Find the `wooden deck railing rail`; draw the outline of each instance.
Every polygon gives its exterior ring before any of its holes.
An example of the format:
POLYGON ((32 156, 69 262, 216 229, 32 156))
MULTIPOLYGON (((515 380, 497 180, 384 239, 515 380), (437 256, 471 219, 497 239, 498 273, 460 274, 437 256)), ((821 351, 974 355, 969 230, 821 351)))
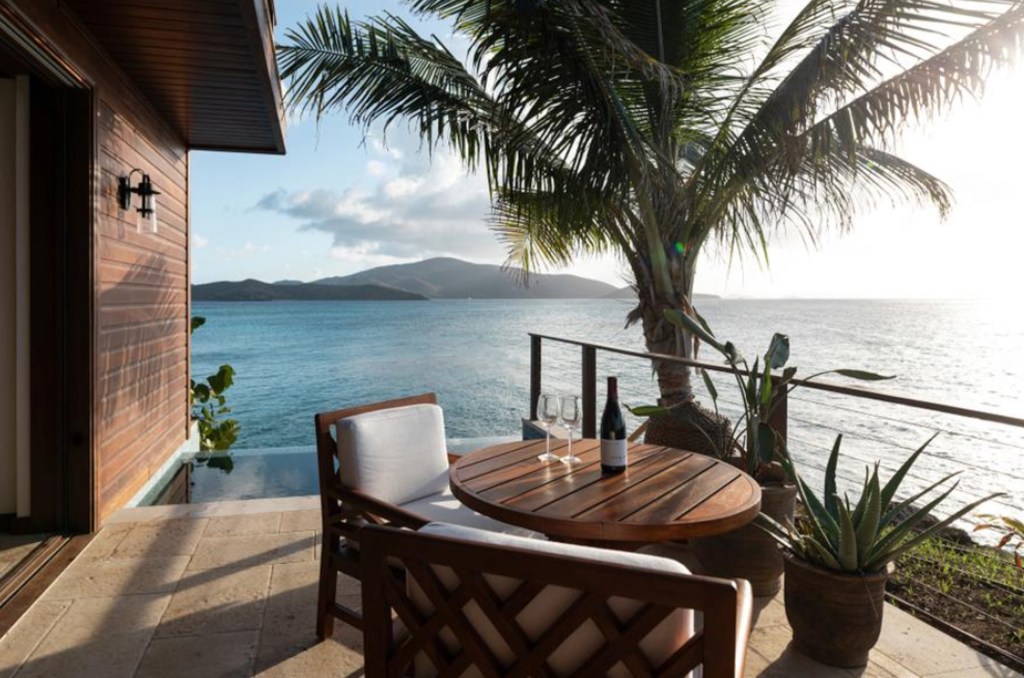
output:
MULTIPOLYGON (((529 332, 531 344, 530 383, 530 420, 537 420, 537 401, 542 390, 542 341, 546 340, 580 347, 582 361, 581 388, 583 413, 582 436, 591 438, 596 437, 597 422, 596 377, 597 351, 657 361, 665 361, 689 365, 716 372, 732 373, 734 369, 724 364, 692 360, 673 355, 644 352, 601 343, 589 342, 529 332)), ((818 390, 947 414, 983 421, 1024 428, 1024 418, 968 408, 816 380, 794 379, 792 383, 798 384, 807 389, 818 390)), ((787 403, 782 399, 776 409, 778 413, 784 415, 787 403)))

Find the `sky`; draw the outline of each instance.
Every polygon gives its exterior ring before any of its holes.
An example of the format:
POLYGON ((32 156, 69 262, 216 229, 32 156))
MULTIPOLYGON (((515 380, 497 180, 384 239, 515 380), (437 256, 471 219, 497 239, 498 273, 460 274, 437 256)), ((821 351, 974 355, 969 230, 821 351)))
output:
MULTIPOLYGON (((501 264, 506 259, 503 245, 485 224, 489 201, 484 177, 467 175, 458 159, 441 150, 428 155, 416 137, 397 124, 385 137, 377 130, 368 135, 340 113, 321 120, 289 119, 286 156, 192 152, 190 173, 194 283, 251 278, 309 280, 437 256, 452 256, 475 262, 501 264)), ((949 183, 956 199, 952 212, 943 222, 933 207, 880 205, 857 214, 852 233, 828 235, 811 250, 798 238, 771 243, 767 269, 752 260, 736 261, 709 251, 698 266, 695 291, 743 298, 1017 298, 1024 287, 1024 190, 1021 160, 1024 156, 1024 61, 1015 68, 995 72, 982 99, 964 101, 937 118, 905 133, 895 151, 949 183)), ((612 257, 582 257, 568 268, 547 270, 577 274, 620 286, 627 283, 622 263, 612 257)), ((277 0, 277 38, 316 8, 315 0, 277 0)), ((344 5, 354 17, 405 10, 397 0, 351 0, 344 5)), ((454 38, 443 23, 417 24, 448 42, 454 38)))

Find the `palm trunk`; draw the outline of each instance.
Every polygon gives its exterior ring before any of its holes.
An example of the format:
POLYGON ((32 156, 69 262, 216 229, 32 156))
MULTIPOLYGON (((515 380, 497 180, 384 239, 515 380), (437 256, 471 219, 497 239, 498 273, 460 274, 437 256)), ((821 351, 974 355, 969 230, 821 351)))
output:
MULTIPOLYGON (((728 446, 730 427, 729 421, 696 402, 692 386, 693 369, 688 365, 667 361, 654 361, 659 389, 659 405, 674 408, 667 414, 650 418, 644 441, 716 456, 725 456, 728 446)), ((694 340, 692 336, 666 319, 665 311, 671 308, 689 314, 694 276, 694 261, 691 255, 674 258, 672 269, 673 299, 665 300, 651 290, 641 293, 641 320, 648 352, 690 358, 694 356, 694 340)))

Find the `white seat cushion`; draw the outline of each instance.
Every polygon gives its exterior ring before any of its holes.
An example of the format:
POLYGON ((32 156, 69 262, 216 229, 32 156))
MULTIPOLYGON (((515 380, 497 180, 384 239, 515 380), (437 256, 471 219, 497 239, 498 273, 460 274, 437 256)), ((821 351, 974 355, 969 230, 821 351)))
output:
MULTIPOLYGON (((490 544, 514 547, 529 551, 581 558, 659 572, 687 575, 690 571, 678 562, 661 557, 533 539, 457 525, 431 523, 421 529, 422 533, 490 544)), ((547 629, 579 596, 579 591, 549 585, 515 619, 532 643, 542 637, 547 629)), ((675 610, 640 642, 640 647, 655 666, 665 661, 694 634, 693 610, 675 610)), ((583 661, 604 644, 606 638, 593 621, 587 620, 550 656, 549 663, 556 675, 569 675, 579 669, 583 661)), ((498 659, 507 666, 513 661, 515 654, 474 601, 465 607, 466 616, 498 659)), ((622 621, 629 619, 641 608, 641 603, 631 599, 614 597, 608 600, 612 612, 622 621)), ((435 609, 413 577, 407 577, 408 595, 421 613, 429 616, 435 609)), ((505 577, 485 574, 485 580, 499 598, 504 599, 514 591, 521 582, 505 577)), ((455 573, 446 567, 434 567, 435 572, 449 593, 459 585, 455 573)), ((422 653, 416 660, 415 676, 437 675, 433 665, 422 653)), ((446 627, 439 635, 449 651, 456 649, 456 638, 446 627)), ((631 676, 631 672, 619 663, 608 672, 608 676, 631 676)), ((462 675, 481 675, 474 671, 462 675)))
POLYGON ((403 508, 436 523, 449 523, 453 526, 462 526, 477 529, 516 535, 527 538, 540 538, 538 534, 527 529, 510 525, 485 516, 467 507, 454 497, 447 483, 447 471, 445 477, 446 485, 442 491, 401 505, 403 508))
POLYGON ((443 415, 440 407, 432 404, 419 404, 376 411, 341 419, 336 425, 340 477, 342 484, 384 502, 399 505, 442 491, 448 484, 448 465, 443 415))

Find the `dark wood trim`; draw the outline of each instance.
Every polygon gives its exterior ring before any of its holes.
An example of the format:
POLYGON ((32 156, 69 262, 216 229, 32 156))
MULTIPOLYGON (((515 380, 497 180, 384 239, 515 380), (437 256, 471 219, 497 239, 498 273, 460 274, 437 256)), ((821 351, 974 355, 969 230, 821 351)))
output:
POLYGON ((0 638, 8 631, 82 551, 92 539, 92 534, 73 537, 51 537, 19 564, 17 569, 20 583, 16 586, 11 576, 5 577, 3 588, 0 593, 0 638))
POLYGON ((88 87, 88 82, 83 73, 74 65, 72 60, 51 41, 45 40, 41 31, 21 10, 10 4, 8 0, 0 0, 0 37, 5 38, 20 55, 31 63, 39 76, 56 86, 80 87, 88 87))
POLYGON ((367 525, 358 535, 363 550, 364 578, 362 589, 366 674, 370 676, 408 675, 417 655, 428 657, 438 675, 461 675, 471 666, 487 676, 510 675, 554 676, 549 659, 583 625, 594 622, 603 633, 605 641, 586 655, 573 675, 603 675, 621 661, 634 676, 680 676, 703 664, 705 677, 742 677, 751 622, 751 594, 748 582, 654 571, 587 559, 367 525), (703 613, 703 625, 688 639, 679 639, 679 646, 656 667, 640 648, 641 641, 675 610, 696 610, 703 613), (580 594, 532 641, 517 620, 521 612, 549 587, 566 588, 580 594), (499 661, 481 631, 480 614, 512 650, 510 662, 499 661), (634 600, 642 605, 629 619, 619 620, 608 604, 611 598, 634 600), (488 575, 519 582, 510 594, 501 599, 490 586, 488 575), (406 583, 414 583, 429 601, 430 611, 419 608, 406 583), (439 570, 451 572, 457 580, 452 589, 440 581, 439 570), (396 613, 406 632, 396 638, 391 620, 396 613), (455 646, 439 640, 437 632, 446 627, 455 646), (392 564, 401 564, 406 582, 398 577, 392 564), (465 614, 470 605, 476 608, 475 623, 465 614))

